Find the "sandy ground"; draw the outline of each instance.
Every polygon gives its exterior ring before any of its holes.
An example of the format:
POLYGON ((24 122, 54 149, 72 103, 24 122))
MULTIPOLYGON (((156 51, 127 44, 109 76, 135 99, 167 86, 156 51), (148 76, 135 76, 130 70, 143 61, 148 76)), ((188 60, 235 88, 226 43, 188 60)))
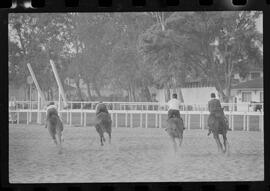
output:
POLYGON ((201 130, 185 130, 182 148, 175 155, 172 149, 172 145, 169 138, 164 129, 121 128, 113 129, 111 146, 106 142, 104 147, 101 147, 97 133, 93 127, 65 127, 64 134, 65 141, 63 145, 63 154, 58 154, 57 149, 44 126, 34 125, 11 125, 9 132, 9 179, 11 183, 52 183, 75 182, 158 182, 211 181, 255 181, 264 179, 264 167, 263 136, 261 132, 245 132, 237 131, 228 133, 228 138, 230 145, 230 155, 226 156, 222 154, 218 154, 215 142, 212 136, 207 137, 207 131, 201 130))

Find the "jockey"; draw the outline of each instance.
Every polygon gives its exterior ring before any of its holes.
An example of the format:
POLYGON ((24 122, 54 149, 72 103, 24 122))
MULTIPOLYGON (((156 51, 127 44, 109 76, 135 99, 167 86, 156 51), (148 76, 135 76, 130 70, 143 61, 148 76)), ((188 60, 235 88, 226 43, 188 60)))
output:
POLYGON ((174 116, 178 118, 180 118, 180 110, 179 112, 180 104, 181 104, 179 100, 177 98, 177 94, 174 93, 172 96, 173 97, 168 103, 168 108, 169 106, 168 113, 168 119, 172 118, 174 116))
MULTIPOLYGON (((53 103, 55 102, 50 102, 47 107, 46 116, 46 121, 47 121, 52 114, 56 114, 59 118, 58 113, 57 106, 53 103)), ((45 128, 47 128, 47 123, 46 123, 45 128)))
POLYGON ((210 115, 208 119, 208 122, 209 130, 208 134, 209 136, 212 130, 209 124, 213 122, 215 119, 219 119, 219 123, 220 122, 222 126, 227 128, 227 130, 231 130, 227 127, 225 120, 225 118, 222 107, 220 102, 216 97, 215 93, 211 93, 211 99, 208 103, 208 109, 210 113, 210 115))
POLYGON ((108 114, 109 114, 108 110, 105 104, 101 101, 97 104, 96 109, 96 115, 97 115, 102 112, 104 112, 108 114))

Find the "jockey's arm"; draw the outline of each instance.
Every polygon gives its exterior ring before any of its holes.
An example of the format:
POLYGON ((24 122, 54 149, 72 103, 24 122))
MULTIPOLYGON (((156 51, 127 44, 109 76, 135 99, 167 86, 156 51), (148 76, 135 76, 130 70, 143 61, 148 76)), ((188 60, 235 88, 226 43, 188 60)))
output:
POLYGON ((220 110, 222 109, 222 107, 220 102, 219 99, 217 105, 220 110))
POLYGON ((181 107, 181 103, 182 102, 178 101, 178 108, 180 112, 181 107))
POLYGON ((98 112, 100 103, 99 105, 99 103, 97 104, 95 110, 97 114, 98 112))

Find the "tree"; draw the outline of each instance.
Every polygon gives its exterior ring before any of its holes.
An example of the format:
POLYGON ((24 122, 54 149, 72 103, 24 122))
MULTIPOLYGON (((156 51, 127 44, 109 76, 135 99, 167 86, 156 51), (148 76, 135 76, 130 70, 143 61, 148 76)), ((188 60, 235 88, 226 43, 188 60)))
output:
POLYGON ((143 59, 137 47, 138 41, 139 36, 141 32, 145 30, 153 20, 147 14, 143 13, 138 13, 130 14, 126 13, 122 14, 117 13, 113 15, 113 21, 114 23, 110 33, 114 40, 113 47, 110 60, 111 60, 109 68, 107 71, 111 71, 110 76, 113 80, 113 85, 128 92, 128 96, 130 101, 151 101, 151 95, 149 89, 151 81, 151 77, 150 73, 146 71, 143 63, 143 59))
MULTIPOLYGON (((152 57, 156 60, 156 63, 160 62, 164 63, 166 61, 160 52, 165 51, 164 55, 174 54, 173 58, 184 66, 175 71, 188 69, 188 72, 194 72, 199 73, 201 78, 204 78, 213 83, 220 95, 223 101, 228 101, 230 97, 231 79, 234 72, 238 72, 248 67, 248 63, 262 65, 262 56, 260 46, 262 38, 260 34, 256 31, 255 20, 261 13, 255 12, 189 12, 185 13, 173 13, 163 22, 165 27, 164 31, 156 30, 155 26, 152 26, 147 33, 143 34, 141 44, 142 49, 145 55, 152 57), (174 48, 169 49, 170 46, 174 48)), ((158 69, 162 68, 159 65, 158 69)))
MULTIPOLYGON (((11 44, 9 57, 10 61, 10 70, 15 79, 19 78, 24 79, 22 84, 26 85, 26 77, 30 75, 27 67, 27 63, 30 63, 36 74, 37 79, 43 91, 48 92, 52 92, 52 87, 56 87, 56 86, 49 62, 50 58, 55 61, 57 69, 59 69, 61 74, 61 69, 65 69, 65 62, 59 62, 62 58, 66 42, 68 23, 68 16, 65 14, 59 14, 57 15, 45 13, 41 14, 10 14, 9 21, 9 44, 11 44), (12 71, 16 68, 16 72, 12 71)), ((53 99, 52 95, 48 95, 48 99, 53 99)))
MULTIPOLYGON (((184 84, 185 78, 185 73, 187 73, 189 68, 186 64, 179 59, 180 55, 182 55, 182 51, 183 47, 178 47, 180 46, 176 43, 184 39, 175 33, 175 31, 171 30, 167 25, 168 20, 172 17, 172 13, 161 13, 150 13, 157 21, 144 33, 140 35, 139 44, 139 48, 145 57, 145 65, 148 65, 148 69, 150 70, 153 75, 156 86, 160 88, 165 88, 167 93, 166 97, 170 99, 170 93, 169 89, 173 88, 174 90, 178 87, 180 87, 184 84)), ((181 92, 180 93, 180 99, 184 100, 183 99, 181 92)))

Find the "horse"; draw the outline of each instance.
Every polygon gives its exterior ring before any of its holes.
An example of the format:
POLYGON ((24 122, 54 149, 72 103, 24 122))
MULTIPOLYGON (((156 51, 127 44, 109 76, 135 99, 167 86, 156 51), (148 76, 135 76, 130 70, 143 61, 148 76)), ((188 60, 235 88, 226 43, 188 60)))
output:
POLYGON ((228 155, 229 149, 229 144, 227 138, 228 125, 228 121, 224 114, 224 108, 222 108, 222 112, 220 116, 214 117, 214 120, 209 120, 208 118, 208 125, 210 130, 209 131, 208 135, 210 135, 210 133, 213 133, 213 138, 214 138, 218 148, 218 152, 219 152, 227 153, 228 155), (220 133, 222 135, 223 139, 223 146, 222 144, 219 137, 220 133), (221 120, 223 120, 225 121, 224 125, 221 124, 221 120), (224 145, 224 149, 223 147, 224 145), (222 118, 224 119, 221 119, 222 118))
POLYGON ((61 154, 62 152, 62 142, 64 141, 63 136, 63 126, 62 122, 57 114, 53 113, 51 113, 48 117, 48 119, 46 123, 49 133, 51 136, 54 142, 58 148, 58 153, 61 154), (58 137, 58 142, 57 140, 58 137))
POLYGON ((95 126, 96 130, 98 133, 100 137, 101 146, 103 146, 105 141, 104 132, 106 132, 108 134, 109 138, 109 143, 111 143, 111 134, 112 130, 111 125, 112 127, 112 122, 110 114, 109 114, 105 112, 100 112, 96 117, 96 122, 95 126))
POLYGON ((184 129, 184 124, 182 118, 179 118, 175 116, 172 116, 174 117, 168 119, 167 122, 167 126, 165 130, 168 134, 172 141, 173 143, 175 153, 177 148, 176 142, 176 139, 179 139, 179 147, 181 147, 183 139, 183 132, 185 128, 184 129))

